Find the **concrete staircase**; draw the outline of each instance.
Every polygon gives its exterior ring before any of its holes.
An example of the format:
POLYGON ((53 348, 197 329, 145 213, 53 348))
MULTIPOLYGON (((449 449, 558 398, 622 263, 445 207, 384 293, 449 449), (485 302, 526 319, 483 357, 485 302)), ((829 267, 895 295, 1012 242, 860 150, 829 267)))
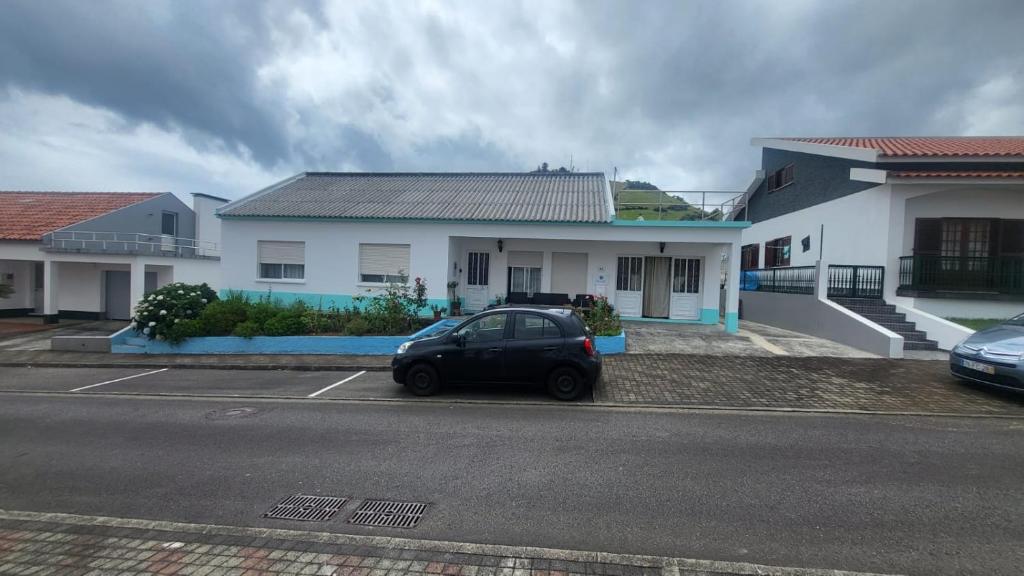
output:
POLYGON ((901 335, 904 339, 904 350, 937 350, 937 342, 927 339, 926 333, 917 329, 915 324, 906 320, 905 314, 896 312, 895 306, 886 303, 882 298, 852 298, 832 297, 831 300, 853 312, 894 332, 901 335))

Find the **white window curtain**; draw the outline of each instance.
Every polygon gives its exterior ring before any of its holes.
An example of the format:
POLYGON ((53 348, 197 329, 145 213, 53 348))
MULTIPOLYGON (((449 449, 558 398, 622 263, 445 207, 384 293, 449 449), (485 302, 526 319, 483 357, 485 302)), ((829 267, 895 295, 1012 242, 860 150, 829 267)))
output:
POLYGON ((392 282, 407 282, 410 269, 410 244, 359 244, 359 270, 361 282, 381 283, 392 282))

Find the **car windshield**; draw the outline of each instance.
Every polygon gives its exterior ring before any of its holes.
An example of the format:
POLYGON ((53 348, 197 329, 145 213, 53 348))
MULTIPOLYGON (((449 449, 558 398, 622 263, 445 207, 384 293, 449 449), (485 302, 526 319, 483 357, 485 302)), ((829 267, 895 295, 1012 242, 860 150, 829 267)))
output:
POLYGON ((1022 314, 1005 321, 1004 324, 1019 326, 1024 326, 1024 314, 1022 314))

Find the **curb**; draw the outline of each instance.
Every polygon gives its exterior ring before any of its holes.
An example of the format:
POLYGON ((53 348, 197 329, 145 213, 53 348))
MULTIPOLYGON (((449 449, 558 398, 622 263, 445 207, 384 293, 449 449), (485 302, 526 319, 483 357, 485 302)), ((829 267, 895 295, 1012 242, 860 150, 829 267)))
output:
POLYGON ((529 558, 661 568, 663 576, 680 576, 680 570, 701 571, 705 573, 735 576, 887 576, 883 574, 824 569, 780 567, 748 563, 583 551, 545 548, 451 542, 392 537, 340 534, 336 533, 189 523, 57 513, 45 513, 0 510, 0 519, 8 520, 149 530, 209 535, 224 535, 337 544, 348 544, 381 548, 524 558, 529 558))

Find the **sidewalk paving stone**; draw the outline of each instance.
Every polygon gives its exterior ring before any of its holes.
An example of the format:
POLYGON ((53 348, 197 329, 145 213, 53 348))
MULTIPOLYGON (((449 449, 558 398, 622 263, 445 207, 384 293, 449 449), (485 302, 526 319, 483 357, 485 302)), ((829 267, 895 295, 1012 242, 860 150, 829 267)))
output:
MULTIPOLYGON (((153 530, 84 523, 80 521, 28 521, 6 516, 0 519, 0 575, 29 574, 95 575, 102 576, 130 574, 263 576, 301 574, 331 576, 546 576, 699 576, 713 572, 680 566, 684 560, 646 556, 607 555, 623 563, 557 560, 542 555, 597 558, 595 553, 526 548, 489 547, 522 552, 494 555, 437 551, 438 545, 470 548, 476 546, 413 540, 389 540, 381 546, 357 546, 327 542, 322 533, 290 532, 284 537, 259 538, 224 534, 217 534, 217 530, 247 530, 224 527, 189 525, 201 531, 153 530), (55 541, 72 544, 57 551, 47 547, 55 541), (398 560, 407 552, 414 552, 418 560, 398 560), (428 549, 416 550, 416 543, 425 543, 428 549), (232 544, 214 544, 228 537, 232 544), (302 553, 292 550, 299 543, 302 553)), ((776 569, 746 565, 739 571, 714 569, 714 575, 808 573, 802 570, 776 569)), ((375 544, 385 539, 342 537, 367 539, 375 544)))
POLYGON ((1024 395, 1017 395, 971 386, 952 377, 945 362, 871 358, 780 357, 731 357, 673 354, 643 354, 605 358, 603 379, 594 390, 594 403, 608 403, 747 408, 866 411, 1024 416, 1024 395))

